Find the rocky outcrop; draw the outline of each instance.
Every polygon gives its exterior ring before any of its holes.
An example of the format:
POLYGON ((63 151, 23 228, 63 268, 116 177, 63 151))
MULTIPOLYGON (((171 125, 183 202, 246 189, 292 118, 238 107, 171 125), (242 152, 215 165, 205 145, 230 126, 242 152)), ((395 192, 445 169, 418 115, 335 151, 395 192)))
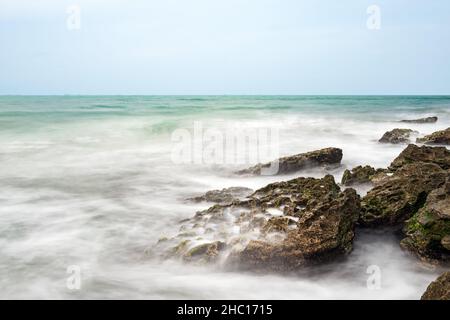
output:
POLYGON ((433 117, 429 117, 416 119, 410 120, 402 120, 399 122, 408 123, 433 123, 437 122, 438 118, 439 117, 434 116, 433 117))
POLYGON ((247 169, 241 170, 235 173, 242 175, 247 174, 254 175, 265 175, 288 174, 304 169, 316 167, 336 166, 340 164, 343 154, 341 149, 337 148, 327 148, 323 149, 281 158, 274 162, 257 165, 247 169))
POLYGON ((305 264, 321 262, 337 255, 345 254, 351 251, 355 224, 358 219, 360 210, 360 200, 354 189, 341 190, 330 174, 321 179, 299 177, 292 180, 270 184, 258 190, 243 200, 234 201, 230 204, 217 204, 204 211, 197 212, 194 217, 185 221, 177 235, 171 238, 164 239, 158 243, 166 253, 165 257, 180 257, 184 260, 196 262, 226 261, 235 266, 257 269, 284 270, 293 270, 305 264))
POLYGON ((450 128, 447 128, 447 129, 435 132, 422 138, 417 138, 417 140, 415 140, 419 143, 430 144, 447 145, 450 145, 450 128))
POLYGON ((425 292, 422 296, 421 300, 450 300, 450 272, 446 272, 443 274, 436 280, 430 284, 425 292))
POLYGON ((379 142, 384 143, 390 143, 394 144, 403 143, 409 143, 411 134, 416 132, 410 129, 401 129, 397 128, 392 130, 385 133, 379 141, 379 142))
POLYGON ((204 195, 199 196, 187 199, 188 200, 196 202, 211 202, 221 204, 230 204, 234 201, 240 200, 250 195, 253 191, 252 189, 244 187, 231 187, 229 188, 225 188, 221 190, 214 190, 206 192, 204 195))
POLYGON ((336 256, 349 253, 352 249, 352 243, 354 236, 354 229, 359 213, 359 198, 354 189, 347 189, 335 196, 329 195, 322 202, 313 201, 307 205, 297 224, 295 229, 289 231, 284 240, 274 243, 258 240, 253 240, 240 252, 234 258, 240 265, 253 270, 258 269, 266 269, 277 271, 295 270, 305 265, 326 261, 336 256))
POLYGON ((376 169, 370 166, 366 165, 367 166, 357 166, 351 170, 345 169, 341 182, 342 185, 349 186, 356 184, 360 184, 369 183, 373 180, 377 178, 379 174, 382 174, 387 170, 383 169, 376 169))
POLYGON ((428 196, 425 205, 412 218, 407 221, 405 228, 406 238, 401 241, 401 246, 405 249, 414 253, 424 260, 431 261, 450 261, 450 173, 447 173, 448 178, 445 184, 441 187, 431 192, 428 196))
POLYGON ((416 162, 404 165, 395 171, 392 175, 381 181, 363 197, 361 204, 362 208, 361 214, 360 223, 365 226, 391 225, 392 226, 397 225, 408 219, 420 209, 425 202, 427 195, 433 190, 441 186, 446 181, 447 172, 434 163, 416 162))
POLYGON ((412 144, 407 146, 400 154, 391 164, 389 168, 390 170, 394 171, 403 166, 411 163, 420 162, 433 163, 438 165, 445 170, 450 169, 450 152, 447 148, 443 147, 436 147, 422 146, 420 147, 412 144))

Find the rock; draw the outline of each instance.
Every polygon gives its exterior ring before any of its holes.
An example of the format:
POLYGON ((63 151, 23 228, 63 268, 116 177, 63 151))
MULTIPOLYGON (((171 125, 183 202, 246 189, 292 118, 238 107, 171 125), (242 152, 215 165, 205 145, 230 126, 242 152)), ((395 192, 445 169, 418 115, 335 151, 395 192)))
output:
POLYGON ((447 129, 435 132, 422 138, 418 138, 415 140, 419 143, 429 144, 450 145, 450 128, 447 128, 447 129))
POLYGON ((445 184, 441 187, 431 192, 428 196, 425 205, 412 218, 407 221, 405 228, 406 238, 401 241, 402 248, 412 252, 424 260, 429 261, 450 261, 450 173, 448 173, 448 178, 445 184))
POLYGON ((237 174, 241 175, 245 174, 260 175, 265 175, 286 174, 291 173, 308 168, 328 166, 333 165, 339 165, 342 159, 343 154, 341 149, 335 148, 326 148, 320 150, 299 154, 278 159, 278 170, 272 170, 272 168, 276 168, 275 162, 263 164, 259 164, 250 168, 238 171, 237 174))
POLYGON ((420 162, 433 163, 438 165, 445 170, 450 169, 450 151, 445 147, 437 147, 421 146, 421 147, 411 144, 410 143, 391 164, 389 168, 390 170, 394 171, 403 166, 412 163, 416 162, 420 162))
POLYGON ((226 244, 220 241, 216 241, 211 243, 206 243, 198 245, 192 248, 182 255, 185 261, 197 261, 210 262, 214 261, 219 257, 219 253, 226 248, 226 244))
POLYGON ((450 300, 450 272, 446 272, 443 274, 436 280, 430 284, 425 292, 422 296, 421 300, 450 300))
POLYGON ((221 190, 214 190, 206 192, 204 195, 191 198, 187 199, 188 200, 198 202, 212 202, 222 204, 229 204, 234 201, 239 200, 248 196, 254 191, 250 188, 242 187, 231 187, 229 188, 225 188, 221 190))
POLYGON ((360 206, 359 197, 354 189, 347 189, 336 196, 328 195, 324 201, 319 202, 313 201, 309 204, 300 218, 295 229, 289 231, 285 239, 278 243, 272 243, 256 240, 252 240, 235 258, 240 265, 253 270, 258 269, 266 269, 274 271, 288 271, 295 270, 305 265, 326 261, 336 256, 349 253, 352 249, 352 243, 354 236, 354 227, 359 215, 360 206))
POLYGON ((272 217, 264 224, 261 231, 264 233, 279 232, 286 232, 288 231, 290 226, 296 223, 293 219, 286 217, 272 217))
POLYGON ((254 192, 249 198, 256 205, 263 209, 274 207, 282 207, 284 212, 295 216, 295 214, 310 202, 314 200, 319 201, 329 194, 337 195, 340 191, 339 187, 335 182, 333 176, 327 174, 324 178, 320 179, 299 177, 288 181, 273 183, 254 192))
POLYGON ((366 226, 388 225, 393 226, 397 225, 408 219, 420 209, 424 203, 428 194, 433 190, 445 183, 447 172, 437 165, 433 163, 418 162, 407 164, 401 167, 390 176, 381 181, 363 197, 361 204, 362 208, 360 222, 361 225, 366 226))
POLYGON ((391 143, 395 144, 402 143, 409 143, 410 141, 410 134, 416 131, 414 131, 410 129, 401 129, 397 128, 392 130, 385 133, 379 141, 379 142, 384 143, 391 143))
POLYGON ((348 186, 356 184, 370 183, 379 173, 384 173, 385 169, 376 169, 370 166, 366 165, 367 166, 358 166, 352 169, 351 171, 347 169, 344 172, 341 182, 342 185, 348 186))
POLYGON ((437 122, 438 118, 439 117, 434 116, 433 117, 429 117, 416 119, 412 120, 402 120, 399 122, 408 123, 433 123, 437 122))
POLYGON ((180 227, 180 234, 157 244, 161 246, 159 252, 170 252, 165 257, 179 257, 186 261, 226 261, 230 264, 261 269, 282 270, 292 270, 304 264, 320 262, 341 254, 348 253, 352 247, 354 227, 360 213, 360 198, 352 188, 341 191, 330 174, 320 179, 300 177, 292 180, 274 183, 257 190, 244 200, 238 200, 228 204, 218 204, 197 213, 180 227), (283 260, 280 266, 276 262, 279 258, 283 260), (255 247, 265 248, 260 253, 255 247), (211 247, 218 241, 222 244, 211 247))

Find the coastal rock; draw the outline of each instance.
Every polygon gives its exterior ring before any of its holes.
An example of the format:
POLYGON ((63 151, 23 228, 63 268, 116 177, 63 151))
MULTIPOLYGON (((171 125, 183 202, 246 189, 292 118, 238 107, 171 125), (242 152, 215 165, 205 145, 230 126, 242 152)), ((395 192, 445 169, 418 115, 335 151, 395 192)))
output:
POLYGON ((383 174, 385 170, 383 169, 376 169, 370 166, 366 165, 367 166, 357 166, 351 170, 345 169, 341 182, 342 185, 349 186, 356 184, 361 184, 368 183, 372 182, 373 179, 378 177, 378 174, 383 174))
POLYGON ((385 133, 379 141, 379 142, 384 143, 390 143, 394 144, 403 143, 409 143, 410 141, 410 136, 414 131, 410 129, 401 129, 397 128, 392 130, 385 133))
POLYGON ((447 128, 447 129, 435 132, 422 138, 417 138, 416 142, 420 143, 429 144, 450 145, 450 128, 447 128))
POLYGON ((276 270, 292 270, 306 263, 319 262, 341 254, 347 253, 351 250, 355 224, 358 219, 360 211, 360 198, 352 188, 341 191, 330 174, 321 179, 300 177, 292 180, 274 183, 257 190, 245 199, 232 202, 231 204, 217 204, 206 210, 197 212, 191 219, 187 219, 180 228, 180 233, 157 244, 167 253, 166 257, 179 257, 186 261, 201 262, 227 261, 228 265, 276 270), (255 248, 263 248, 262 252, 255 248), (281 259, 282 264, 276 263, 281 259))
POLYGON ((439 117, 434 116, 433 117, 429 117, 416 119, 410 120, 402 120, 399 122, 408 123, 433 123, 437 122, 438 118, 439 117))
POLYGON ((389 169, 394 171, 405 165, 416 162, 420 162, 433 163, 438 165, 445 170, 450 169, 450 152, 447 148, 443 147, 416 146, 416 145, 411 144, 406 147, 394 161, 390 165, 389 169))
POLYGON ((441 187, 431 192, 428 196, 424 207, 410 219, 407 222, 405 228, 406 238, 401 241, 402 248, 412 252, 424 260, 431 261, 450 261, 450 172, 448 176, 446 183, 441 187))
POLYGON ((204 195, 199 196, 187 199, 188 200, 196 202, 212 202, 220 204, 230 204, 235 201, 242 199, 250 195, 253 191, 252 189, 244 187, 231 187, 229 188, 225 188, 221 190, 214 190, 206 192, 204 195))
POLYGON ((445 183, 447 172, 437 165, 433 163, 416 162, 405 165, 401 167, 390 176, 380 182, 363 197, 361 204, 362 208, 360 222, 362 226, 396 225, 408 219, 420 209, 425 202, 427 195, 433 190, 445 183))
POLYGON ((450 272, 445 272, 436 280, 430 284, 425 292, 422 296, 421 300, 450 300, 450 272))
POLYGON ((326 261, 336 256, 349 253, 352 249, 352 243, 354 236, 354 227, 359 215, 360 207, 359 197, 354 189, 347 189, 335 196, 329 195, 321 202, 311 201, 300 218, 295 229, 289 231, 285 239, 277 244, 253 239, 235 258, 242 267, 253 269, 268 269, 274 271, 286 271, 295 270, 305 265, 326 261))
POLYGON ((301 177, 287 181, 272 183, 256 191, 249 197, 253 203, 255 205, 263 209, 269 208, 271 207, 282 208, 284 213, 294 215, 311 201, 321 201, 322 198, 329 194, 337 195, 340 191, 340 187, 335 183, 333 176, 327 174, 324 178, 320 179, 301 177))
POLYGON ((219 256, 220 252, 222 252, 226 247, 226 243, 219 241, 215 241, 215 242, 200 244, 183 253, 183 259, 186 261, 194 261, 211 262, 216 261, 219 256))
POLYGON ((242 175, 247 174, 256 175, 271 175, 292 173, 303 169, 316 167, 331 166, 335 166, 340 165, 343 154, 341 149, 337 148, 327 148, 323 149, 281 158, 274 162, 256 165, 247 169, 241 170, 235 173, 242 175))

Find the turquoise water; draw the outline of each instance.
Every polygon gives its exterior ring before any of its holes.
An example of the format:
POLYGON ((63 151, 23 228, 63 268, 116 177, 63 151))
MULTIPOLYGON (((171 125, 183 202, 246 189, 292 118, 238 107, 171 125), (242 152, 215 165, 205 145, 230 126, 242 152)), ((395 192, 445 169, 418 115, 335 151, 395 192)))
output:
MULTIPOLYGON (((245 167, 255 163, 175 163, 171 157, 174 148, 173 133, 180 129, 192 130, 194 123, 223 132, 230 128, 275 130, 279 135, 279 143, 276 147, 280 156, 299 153, 330 146, 343 148, 344 154, 342 167, 331 172, 339 180, 344 169, 367 164, 377 167, 386 167, 405 146, 399 145, 381 145, 377 141, 385 131, 398 127, 412 128, 421 136, 450 126, 450 96, 388 96, 351 97, 343 96, 56 96, 0 96, 0 280, 0 298, 326 298, 418 298, 438 271, 422 270, 398 248, 398 240, 389 235, 361 234, 348 261, 317 276, 293 276, 242 274, 215 267, 186 266, 174 261, 162 262, 145 253, 160 237, 177 233, 180 219, 188 218, 208 204, 189 204, 183 199, 213 189, 239 185, 257 189, 271 182, 298 176, 238 178, 231 173, 238 167, 245 167), (374 264, 379 265, 383 273, 383 287, 378 292, 366 288, 366 268, 374 264), (82 271, 82 288, 74 291, 67 288, 67 266, 78 265, 82 271), (400 124, 398 120, 419 118, 438 115, 439 121, 434 124, 400 124)), ((323 171, 308 171, 300 174, 320 177, 323 171)))

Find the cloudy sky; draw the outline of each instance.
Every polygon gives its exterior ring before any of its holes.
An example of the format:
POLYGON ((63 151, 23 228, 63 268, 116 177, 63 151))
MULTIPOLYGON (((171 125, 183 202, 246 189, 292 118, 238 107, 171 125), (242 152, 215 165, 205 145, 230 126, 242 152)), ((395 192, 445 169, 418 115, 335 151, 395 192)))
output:
POLYGON ((341 0, 70 0, 0 0, 0 94, 450 94, 450 0, 341 0), (368 7, 375 4, 381 9, 380 30, 368 29, 367 20, 372 16, 366 12, 368 7), (67 10, 74 5, 80 8, 80 28, 76 29, 77 16, 67 10))

